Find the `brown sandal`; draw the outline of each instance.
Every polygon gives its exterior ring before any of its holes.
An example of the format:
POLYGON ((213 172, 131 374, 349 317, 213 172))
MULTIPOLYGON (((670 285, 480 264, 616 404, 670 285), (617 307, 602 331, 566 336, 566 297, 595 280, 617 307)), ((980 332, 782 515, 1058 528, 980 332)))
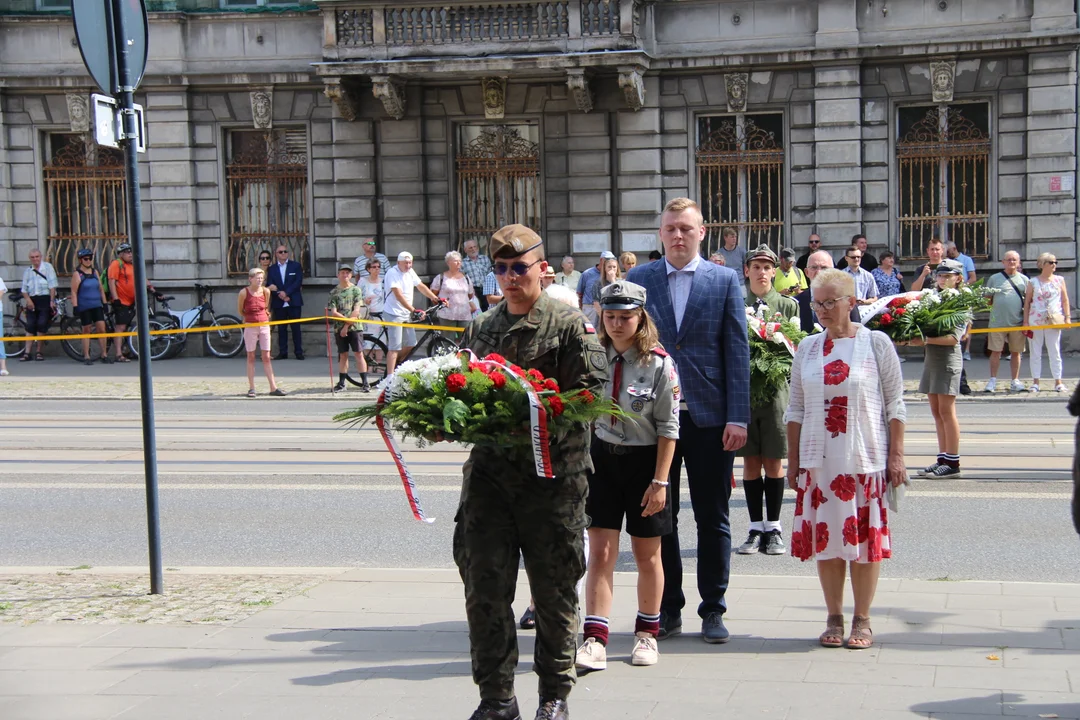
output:
POLYGON ((867 649, 873 646, 873 634, 870 625, 870 617, 853 616, 852 632, 847 641, 847 648, 856 650, 867 649))
POLYGON ((841 614, 827 616, 827 624, 826 631, 819 638, 819 642, 822 647, 831 648, 838 648, 843 647, 844 641, 844 616, 841 614))

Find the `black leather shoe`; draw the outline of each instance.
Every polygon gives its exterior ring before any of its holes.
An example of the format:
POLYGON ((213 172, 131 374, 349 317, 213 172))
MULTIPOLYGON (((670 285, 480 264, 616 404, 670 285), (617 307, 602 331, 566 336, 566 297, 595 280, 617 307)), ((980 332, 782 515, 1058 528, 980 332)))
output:
POLYGON ((287 359, 288 357, 287 353, 279 353, 278 355, 274 357, 274 361, 275 360, 279 361, 287 359))
POLYGON ((713 644, 720 644, 728 642, 730 635, 723 622, 722 614, 718 612, 714 612, 709 614, 702 620, 702 634, 705 642, 713 644))
POLYGON ((470 716, 469 720, 521 720, 521 716, 519 710, 516 698, 512 698, 509 700, 500 700, 488 699, 482 700, 476 711, 470 716))
POLYGON ((666 611, 662 610, 660 614, 660 626, 657 639, 662 640, 681 634, 682 630, 682 623, 681 616, 672 615, 666 611))
POLYGON ((534 720, 569 720, 569 712, 566 700, 556 699, 547 699, 541 698, 540 705, 535 716, 534 720))
POLYGON ((296 356, 295 354, 295 359, 299 360, 303 360, 305 359, 305 355, 301 354, 297 354, 296 356))
POLYGON ((535 629, 536 625, 535 612, 534 608, 527 608, 521 617, 519 623, 519 628, 528 630, 535 629))

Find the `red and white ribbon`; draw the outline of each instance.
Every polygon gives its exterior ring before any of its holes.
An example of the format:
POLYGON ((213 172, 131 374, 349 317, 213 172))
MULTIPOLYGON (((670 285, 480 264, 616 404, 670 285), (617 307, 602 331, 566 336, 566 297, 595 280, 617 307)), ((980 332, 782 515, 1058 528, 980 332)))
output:
MULTIPOLYGON (((376 425, 381 435, 383 440, 391 454, 397 467, 412 512, 415 519, 426 523, 433 523, 436 519, 427 517, 423 510, 414 480, 400 451, 392 435, 386 426, 384 418, 380 415, 376 415, 376 425)), ((377 402, 380 408, 385 405, 385 397, 386 393, 385 388, 379 395, 377 402)))

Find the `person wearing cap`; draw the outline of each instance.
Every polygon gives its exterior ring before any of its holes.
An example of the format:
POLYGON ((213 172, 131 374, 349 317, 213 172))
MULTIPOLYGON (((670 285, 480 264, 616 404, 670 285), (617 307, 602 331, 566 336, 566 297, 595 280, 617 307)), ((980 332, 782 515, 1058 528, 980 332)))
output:
MULTIPOLYGON (((750 519, 748 539, 736 550, 740 554, 747 555, 759 552, 769 555, 782 555, 786 552, 780 519, 786 478, 783 469, 783 461, 787 455, 786 428, 783 418, 789 398, 786 384, 767 406, 752 407, 745 446, 736 453, 743 458, 743 487, 750 519)), ((780 295, 773 286, 778 256, 766 245, 761 245, 747 254, 744 272, 750 283, 745 305, 768 320, 778 314, 799 324, 799 305, 794 299, 780 295)))
POLYGON ((774 280, 774 289, 782 295, 789 297, 795 296, 807 289, 809 284, 805 273, 794 264, 795 254, 791 248, 785 248, 780 251, 779 261, 774 280))
MULTIPOLYGON (((275 251, 275 263, 271 265, 266 280, 267 285, 272 288, 271 307, 273 320, 295 320, 301 318, 303 301, 302 293, 303 269, 299 262, 290 259, 290 250, 284 245, 278 245, 275 251)), ((275 359, 280 360, 287 359, 290 324, 278 325, 279 351, 275 359)), ((302 327, 300 323, 291 323, 294 356, 298 361, 305 358, 302 346, 302 327)))
POLYGON ((621 279, 604 287, 600 296, 601 317, 600 342, 606 348, 610 376, 603 392, 631 416, 625 419, 604 418, 595 422, 591 453, 594 469, 589 475, 589 493, 585 509, 591 520, 583 645, 577 651, 576 664, 579 671, 606 670, 614 572, 624 518, 638 570, 637 594, 638 605, 631 665, 652 665, 658 662, 657 638, 664 580, 661 556, 661 537, 671 532, 671 499, 667 492, 669 473, 679 432, 679 381, 674 362, 659 342, 658 331, 644 308, 647 296, 643 286, 621 279))
POLYGON ((577 288, 580 306, 583 312, 595 326, 598 322, 594 305, 596 298, 594 294, 595 284, 600 275, 603 263, 607 260, 616 260, 614 254, 608 251, 602 251, 599 260, 595 266, 584 271, 581 275, 577 288))
POLYGON ((549 265, 541 276, 541 287, 545 290, 554 284, 556 277, 555 268, 549 265))
POLYGON ((475 296, 479 303, 480 311, 486 311, 490 305, 484 289, 485 279, 491 271, 491 262, 487 255, 480 255, 478 241, 474 239, 467 239, 462 246, 466 256, 462 259, 462 271, 472 284, 475 296))
MULTIPOLYGON (((730 635, 723 622, 730 572, 731 538, 729 506, 735 452, 745 444, 750 414, 750 355, 741 278, 731 267, 719 267, 702 259, 700 250, 707 233, 699 204, 686 197, 671 199, 663 210, 659 232, 667 259, 633 269, 627 279, 647 288, 646 308, 658 328, 662 344, 674 359, 680 375, 683 403, 680 407, 679 439, 669 478, 671 498, 679 498, 682 465, 685 460, 697 535, 697 586, 701 601, 697 608, 704 642, 726 643, 730 635)), ((665 584, 659 640, 682 632, 682 611, 687 601, 682 588, 682 555, 679 542, 679 502, 672 502, 672 531, 661 540, 665 584)))
MULTIPOLYGON (((384 296, 383 315, 385 320, 400 323, 408 323, 413 314, 417 312, 423 317, 423 311, 418 311, 414 304, 414 290, 418 290, 435 304, 444 303, 419 277, 413 269, 413 255, 404 250, 398 254, 396 267, 390 269, 384 280, 384 296)), ((387 325, 387 377, 393 373, 400 355, 409 353, 416 342, 415 329, 391 325, 387 325)))
MULTIPOLYGON (((534 670, 539 676, 539 720, 568 720, 567 699, 575 682, 575 639, 579 620, 576 584, 584 573, 583 530, 587 524, 585 501, 588 491, 587 473, 592 470, 589 427, 581 423, 574 431, 550 438, 549 451, 554 480, 537 477, 531 449, 515 447, 474 447, 464 467, 461 499, 455 519, 454 557, 465 586, 466 609, 470 633, 473 678, 480 688, 481 704, 469 720, 516 720, 521 717, 514 691, 514 675, 518 666, 517 631, 512 603, 522 555, 534 595, 536 620, 534 670)), ((481 357, 495 353, 524 369, 535 369, 556 382, 561 392, 589 391, 599 397, 608 376, 607 354, 594 329, 579 311, 555 300, 541 290, 539 277, 547 268, 542 240, 535 232, 521 225, 508 225, 492 235, 488 250, 505 300, 470 323, 460 345, 481 357)))
POLYGON ((369 273, 368 267, 371 260, 377 260, 380 265, 380 272, 383 276, 389 271, 391 264, 388 258, 385 254, 376 251, 376 241, 372 238, 368 238, 363 241, 362 246, 362 254, 356 258, 352 267, 354 281, 358 283, 363 279, 367 277, 369 273))
MULTIPOLYGON (((124 243, 117 247, 116 257, 108 267, 107 276, 116 332, 123 333, 134 322, 136 313, 135 306, 136 298, 132 248, 130 244, 124 243)), ((131 362, 122 353, 124 343, 118 338, 115 344, 115 361, 123 363, 131 362)))
MULTIPOLYGON (((361 325, 357 323, 335 321, 333 327, 338 355, 339 380, 333 388, 333 392, 345 391, 347 381, 358 385, 349 375, 349 350, 353 352, 361 378, 359 385, 364 393, 370 391, 367 375, 367 364, 361 348, 361 325)), ((364 309, 363 292, 361 288, 351 282, 352 265, 345 263, 339 266, 338 275, 339 282, 330 292, 327 307, 327 314, 336 318, 359 319, 364 309)))
MULTIPOLYGON (((94 252, 88 248, 81 248, 77 253, 79 264, 72 276, 71 283, 71 295, 73 311, 79 319, 84 334, 96 333, 101 334, 106 333, 106 327, 104 310, 107 303, 107 298, 94 262, 94 252)), ((92 365, 93 361, 90 356, 90 338, 82 338, 83 364, 92 365)), ((104 363, 111 363, 107 348, 107 339, 101 336, 98 340, 101 353, 100 361, 104 363)))
MULTIPOLYGON (((918 475, 932 479, 959 478, 961 474, 959 450, 960 440, 960 427, 955 407, 955 400, 960 391, 961 377, 963 366, 960 340, 966 334, 969 323, 962 323, 950 334, 938 337, 915 338, 908 343, 915 346, 925 346, 923 370, 918 392, 927 394, 937 433, 938 453, 936 462, 919 471, 918 475)), ((943 258, 934 271, 937 291, 963 286, 964 267, 959 261, 943 258)))

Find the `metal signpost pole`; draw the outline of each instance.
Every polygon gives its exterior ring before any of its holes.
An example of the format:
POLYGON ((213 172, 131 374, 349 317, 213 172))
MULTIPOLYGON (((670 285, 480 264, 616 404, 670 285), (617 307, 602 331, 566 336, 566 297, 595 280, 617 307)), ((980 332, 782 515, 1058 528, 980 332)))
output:
POLYGON ((134 108, 135 75, 139 70, 133 67, 133 60, 130 55, 127 24, 121 0, 111 0, 119 91, 118 95, 127 175, 128 230, 133 247, 139 358, 140 386, 150 566, 151 594, 162 594, 163 588, 156 448, 156 438, 151 365, 150 334, 137 149, 138 125, 134 108))

